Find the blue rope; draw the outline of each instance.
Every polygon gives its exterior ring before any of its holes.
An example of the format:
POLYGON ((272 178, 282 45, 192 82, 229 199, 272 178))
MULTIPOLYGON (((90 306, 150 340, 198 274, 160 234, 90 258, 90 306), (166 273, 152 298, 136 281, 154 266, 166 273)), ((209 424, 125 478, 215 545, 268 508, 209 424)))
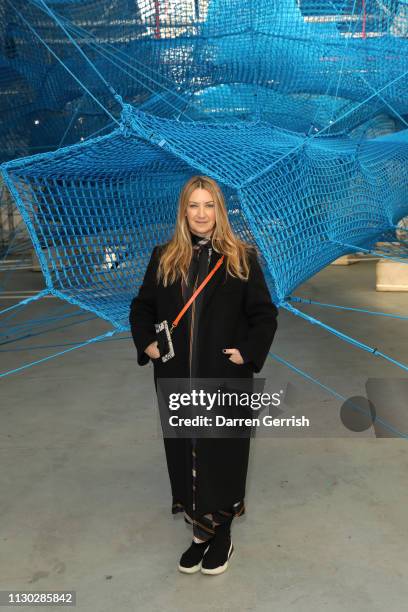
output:
POLYGON ((398 263, 402 263, 406 264, 407 262, 406 260, 388 256, 381 252, 377 251, 373 249, 367 249, 360 246, 335 240, 332 240, 333 243, 337 244, 349 249, 353 249, 353 251, 359 251, 369 253, 379 257, 383 259, 387 259, 398 263))
POLYGON ((59 145, 58 143, 57 149, 59 149, 62 145, 74 122, 78 114, 84 99, 84 95, 78 103, 74 113, 72 113, 72 115, 67 127, 63 135, 60 140, 59 145))
POLYGON ((382 96, 377 92, 375 90, 365 77, 358 73, 358 77, 372 90, 376 93, 376 94, 386 106, 390 109, 393 114, 397 116, 400 121, 408 127, 408 123, 400 113, 382 96))
POLYGON ((17 313, 10 315, 3 320, 0 324, 0 329, 6 329, 13 332, 28 326, 35 325, 39 325, 47 322, 81 316, 87 315, 87 312, 76 312, 72 313, 71 309, 66 308, 67 305, 65 304, 59 305, 52 310, 51 313, 39 318, 29 319, 18 323, 11 327, 7 324, 8 325, 4 324, 4 321, 9 319, 16 315, 17 313), (57 313, 62 310, 62 315, 57 313))
MULTIPOLYGON (((298 374, 308 380, 319 386, 338 399, 344 401, 350 402, 350 407, 352 406, 359 411, 368 414, 362 408, 351 403, 349 399, 336 391, 305 372, 283 358, 274 353, 269 352, 269 356, 298 374)), ((377 416, 376 417, 376 422, 380 423, 391 432, 398 435, 403 438, 408 438, 408 434, 401 432, 384 420, 377 416)))
POLYGON ((0 336, 5 336, 9 333, 17 332, 22 329, 33 326, 38 326, 55 321, 59 321, 71 318, 75 318, 83 316, 90 314, 86 312, 77 312, 75 313, 69 312, 65 314, 53 316, 47 316, 43 318, 33 319, 29 319, 14 325, 10 327, 9 325, 0 324, 0 329, 6 329, 7 333, 0 332, 0 336))
POLYGON ((51 17, 64 32, 71 42, 89 65, 105 85, 113 96, 117 99, 117 93, 100 72, 93 63, 83 51, 72 36, 71 36, 55 13, 50 9, 44 0, 33 0, 43 6, 48 15, 51 17))
POLYGON ((120 125, 120 123, 106 108, 91 92, 84 84, 68 67, 50 47, 40 35, 36 31, 12 3, 11 0, 6 0, 6 1, 30 30, 41 42, 53 56, 66 70, 79 85, 96 103, 116 124, 120 125))
POLYGON ((39 299, 45 296, 46 295, 50 294, 50 290, 46 289, 41 291, 35 295, 25 299, 11 306, 0 311, 0 315, 5 314, 3 313, 9 312, 18 308, 24 305, 39 299))
POLYGON ((315 133, 307 137, 298 145, 264 168, 260 171, 241 183, 239 186, 240 189, 246 187, 251 183, 265 174, 271 171, 273 167, 282 162, 282 160, 292 155, 303 147, 307 141, 321 135, 326 131, 332 128, 336 124, 343 120, 352 113, 364 105, 374 97, 376 97, 379 92, 394 84, 403 78, 408 74, 408 70, 401 75, 391 80, 373 94, 365 99, 350 110, 344 113, 333 122, 328 124, 328 125, 315 133))
MULTIPOLYGON (((67 342, 65 343, 52 344, 44 345, 32 345, 24 347, 20 347, 12 349, 0 349, 0 353, 25 352, 29 351, 34 350, 49 348, 59 348, 65 346, 73 346, 77 343, 67 342)), ((131 339, 133 336, 125 336, 120 338, 110 338, 99 340, 99 342, 108 342, 120 340, 124 340, 131 339)))
MULTIPOLYGON (((83 44, 88 46, 136 82, 140 84, 153 94, 157 91, 148 85, 142 80, 137 78, 126 70, 119 64, 121 63, 133 71, 152 82, 157 88, 165 91, 170 94, 172 98, 178 99, 184 104, 189 105, 191 101, 191 94, 189 100, 175 90, 177 84, 166 77, 164 78, 173 89, 166 87, 163 83, 137 68, 132 64, 126 61, 123 57, 129 58, 140 65, 146 70, 147 69, 156 74, 163 80, 162 75, 145 64, 135 58, 130 56, 122 50, 116 48, 108 43, 105 45, 98 43, 94 35, 86 29, 74 25, 65 18, 61 18, 64 22, 69 30, 79 36, 84 36, 83 44), (88 42, 87 38, 92 38, 94 42, 88 42), (116 58, 115 62, 112 58, 116 58), (112 51, 107 50, 112 48, 112 51)), ((162 96, 160 96, 163 102, 178 112, 181 110, 162 96)), ((138 108, 143 110, 143 105, 152 103, 150 98, 144 103, 140 104, 138 108)), ((34 2, 37 0, 29 0, 34 2)))
POLYGON ((99 336, 97 336, 68 349, 43 358, 35 361, 30 362, 21 366, 17 368, 0 373, 0 378, 19 372, 33 366, 47 361, 56 357, 64 354, 76 349, 101 340, 105 338, 113 335, 117 333, 117 330, 112 330, 99 336))
POLYGON ((319 320, 312 317, 295 308, 287 302, 283 302, 282 305, 285 309, 313 324, 317 325, 341 339, 371 354, 381 357, 408 372, 408 365, 405 364, 396 360, 375 348, 369 346, 364 343, 357 340, 324 323, 319 320))
MULTIPOLYGON (((338 77, 337 79, 336 90, 333 97, 332 95, 332 102, 331 106, 330 115, 329 125, 333 124, 333 117, 335 110, 335 103, 338 99, 338 94, 343 72, 344 67, 344 63, 347 58, 347 51, 351 37, 347 37, 345 43, 344 50, 342 54, 342 57, 340 69, 338 72, 338 77)), ((356 7, 356 0, 354 0, 353 5, 351 11, 351 15, 354 16, 356 7)), ((350 34, 352 29, 353 23, 351 19, 348 25, 348 34, 350 34)))
POLYGON ((0 342, 0 346, 8 345, 29 338, 33 338, 44 334, 45 333, 57 331, 78 325, 88 321, 95 320, 97 317, 92 316, 82 320, 69 323, 52 328, 47 328, 35 333, 28 333, 19 337, 0 342))
POLYGON ((386 313, 377 311, 372 311, 365 309, 353 307, 340 306, 335 304, 325 303, 313 300, 309 298, 305 298, 294 296, 287 296, 286 300, 292 302, 317 305, 336 309, 352 311, 373 315, 383 316, 393 318, 404 320, 408 320, 408 315, 399 315, 390 313, 386 313))
MULTIPOLYGON (((177 83, 153 68, 145 64, 133 56, 109 43, 99 43, 93 33, 82 27, 75 25, 65 17, 53 10, 53 12, 65 25, 69 31, 74 33, 78 36, 83 36, 84 38, 82 42, 92 48, 121 70, 136 81, 141 84, 153 94, 157 91, 152 89, 140 80, 137 79, 115 62, 112 61, 108 58, 113 57, 126 66, 144 77, 148 79, 158 87, 168 92, 172 97, 177 98, 184 103, 190 103, 184 96, 175 90, 177 83), (160 80, 155 79, 122 58, 125 57, 136 63, 157 76, 160 80), (167 81, 170 87, 166 87, 161 81, 167 81), (88 42, 89 37, 93 39, 93 43, 88 42), (111 52, 106 49, 112 49, 111 52)), ((46 12, 42 7, 37 4, 38 0, 29 0, 29 2, 46 12)), ((167 100, 162 98, 164 102, 179 112, 179 109, 173 105, 167 100)), ((143 108, 144 104, 143 102, 138 108, 143 108)), ((146 103, 151 102, 148 99, 146 103)))

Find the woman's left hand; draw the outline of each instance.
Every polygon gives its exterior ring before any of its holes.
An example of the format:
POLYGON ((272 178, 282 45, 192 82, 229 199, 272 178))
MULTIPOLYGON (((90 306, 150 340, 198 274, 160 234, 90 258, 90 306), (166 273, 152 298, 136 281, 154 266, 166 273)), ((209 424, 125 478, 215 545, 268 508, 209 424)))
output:
POLYGON ((242 364, 245 362, 244 361, 241 354, 239 350, 235 348, 226 348, 222 350, 224 351, 223 352, 227 354, 230 354, 229 360, 236 364, 242 364))

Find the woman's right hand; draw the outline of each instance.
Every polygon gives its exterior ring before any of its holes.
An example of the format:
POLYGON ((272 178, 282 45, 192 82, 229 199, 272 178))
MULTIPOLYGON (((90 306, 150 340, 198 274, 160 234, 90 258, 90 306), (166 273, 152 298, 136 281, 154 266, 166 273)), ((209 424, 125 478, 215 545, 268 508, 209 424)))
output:
POLYGON ((148 345, 144 352, 152 359, 156 359, 160 357, 160 353, 158 347, 158 342, 157 340, 148 345))

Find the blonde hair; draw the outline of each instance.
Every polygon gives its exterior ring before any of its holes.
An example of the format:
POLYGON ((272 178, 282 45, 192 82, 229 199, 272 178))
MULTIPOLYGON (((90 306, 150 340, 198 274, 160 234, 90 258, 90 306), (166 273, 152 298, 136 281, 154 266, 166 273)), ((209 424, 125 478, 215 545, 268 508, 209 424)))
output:
POLYGON ((244 280, 248 280, 249 272, 249 250, 256 251, 255 247, 241 240, 234 234, 229 221, 223 193, 215 180, 206 176, 192 176, 184 185, 180 193, 176 225, 174 234, 170 241, 165 244, 162 250, 157 271, 157 282, 162 278, 164 287, 173 283, 181 276, 186 283, 193 250, 186 213, 190 197, 193 191, 198 188, 205 189, 210 193, 215 204, 215 225, 211 238, 211 243, 213 250, 224 255, 226 266, 226 273, 244 280))

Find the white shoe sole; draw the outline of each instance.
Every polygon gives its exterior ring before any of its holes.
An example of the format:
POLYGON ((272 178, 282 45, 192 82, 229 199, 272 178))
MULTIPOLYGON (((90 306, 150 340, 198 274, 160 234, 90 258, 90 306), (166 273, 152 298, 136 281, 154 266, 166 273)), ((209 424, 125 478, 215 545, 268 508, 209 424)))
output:
MULTIPOLYGON (((197 565, 190 567, 185 567, 179 564, 177 569, 181 572, 189 574, 195 573, 199 571, 201 571, 200 570, 202 566, 202 561, 200 561, 197 565)), ((205 548, 204 554, 206 553, 209 547, 208 545, 206 549, 205 548)))
POLYGON ((212 575, 216 575, 225 572, 228 567, 229 561, 233 555, 234 553, 232 542, 231 543, 230 548, 228 554, 227 561, 222 565, 216 568, 210 569, 206 569, 208 568, 201 567, 201 572, 204 574, 212 575))
POLYGON ((181 572, 188 574, 196 573, 196 572, 200 571, 201 567, 201 561, 200 563, 194 566, 190 567, 184 567, 180 565, 178 566, 178 570, 181 572))

